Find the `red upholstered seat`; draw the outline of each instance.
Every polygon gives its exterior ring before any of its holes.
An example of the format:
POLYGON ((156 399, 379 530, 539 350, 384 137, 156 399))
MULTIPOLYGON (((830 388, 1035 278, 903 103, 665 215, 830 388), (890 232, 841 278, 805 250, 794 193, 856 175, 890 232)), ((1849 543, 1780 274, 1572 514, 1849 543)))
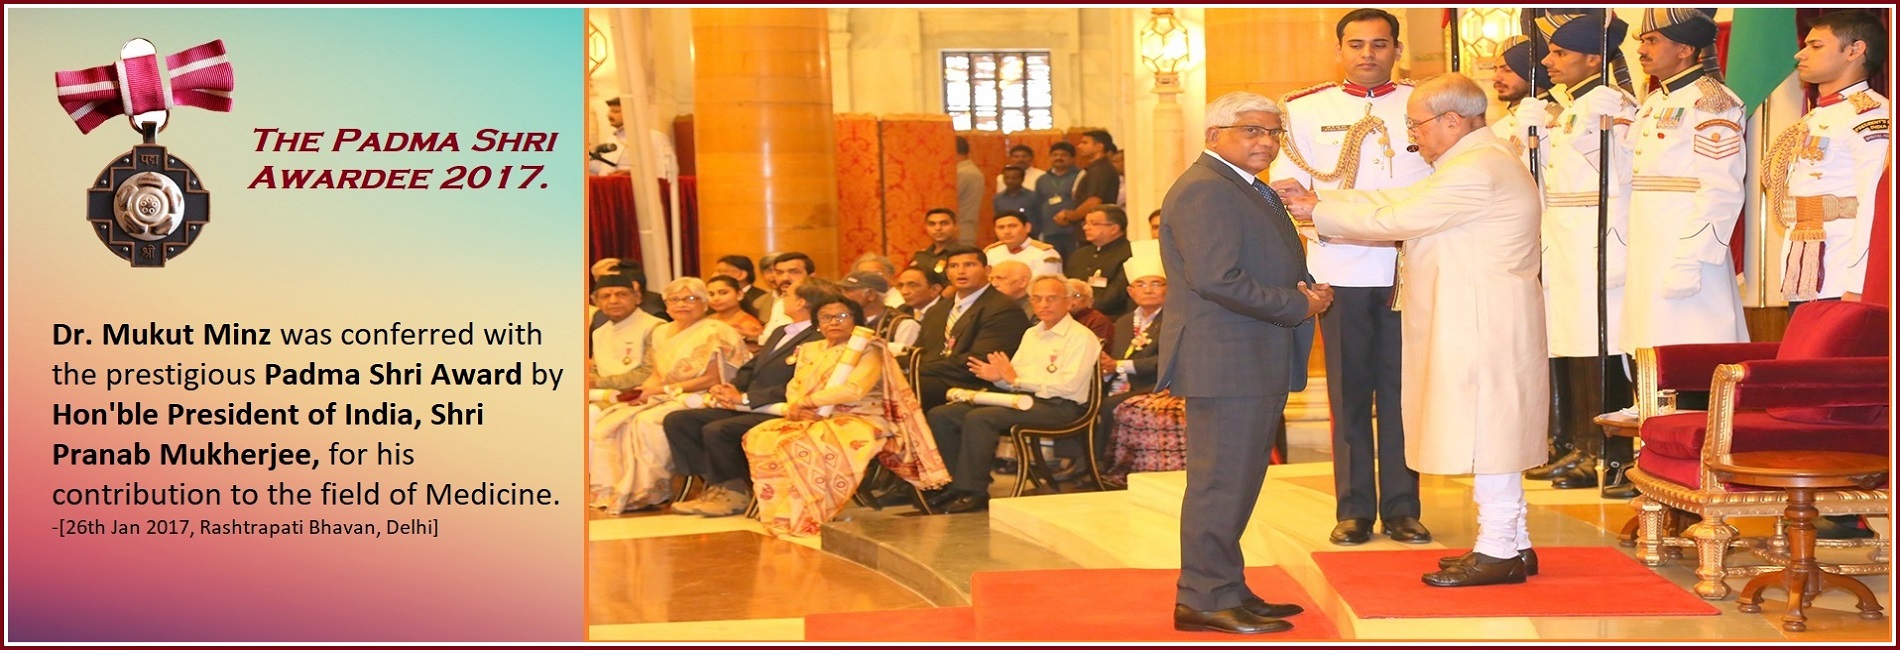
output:
MULTIPOLYGON (((1760 410, 1734 413, 1734 436, 1729 453, 1793 449, 1847 451, 1884 455, 1888 453, 1887 423, 1883 420, 1877 424, 1816 425, 1782 420, 1760 410)), ((1644 443, 1642 463, 1649 474, 1692 488, 1701 488, 1701 459, 1709 416, 1703 412, 1686 412, 1650 418, 1644 422, 1641 435, 1644 443)), ((1732 491, 1744 491, 1756 488, 1727 484, 1726 488, 1732 491)))

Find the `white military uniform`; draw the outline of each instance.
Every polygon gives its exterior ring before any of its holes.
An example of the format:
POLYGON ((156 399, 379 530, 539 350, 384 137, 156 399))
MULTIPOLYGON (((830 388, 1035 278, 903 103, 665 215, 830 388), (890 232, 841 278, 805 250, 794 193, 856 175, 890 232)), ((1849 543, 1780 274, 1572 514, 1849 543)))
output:
POLYGON ((1607 343, 1611 355, 1621 348, 1621 316, 1627 252, 1628 203, 1631 173, 1626 133, 1635 115, 1636 101, 1624 90, 1603 83, 1599 74, 1570 89, 1559 89, 1555 94, 1560 104, 1565 106, 1547 135, 1548 154, 1544 159, 1543 271, 1550 357, 1592 357, 1597 355, 1597 256, 1596 239, 1599 204, 1600 121, 1604 114, 1613 117, 1609 178, 1609 231, 1607 239, 1607 343))
POLYGON ((990 268, 1004 261, 1020 261, 1031 268, 1031 278, 1043 275, 1062 275, 1062 259, 1060 253, 1051 245, 1039 240, 1027 239, 1021 248, 1013 251, 1005 244, 1001 242, 994 243, 984 249, 990 268))
POLYGON ((1632 161, 1627 282, 1624 287, 1621 350, 1632 354, 1637 348, 1676 344, 1743 342, 1749 340, 1728 243, 1743 204, 1744 148, 1743 104, 1727 87, 1708 76, 1701 66, 1693 66, 1668 80, 1645 98, 1629 143, 1632 161))
MULTIPOLYGON (((1392 189, 1408 186, 1429 176, 1433 169, 1419 154, 1406 151, 1406 103, 1413 89, 1409 80, 1368 89, 1352 84, 1330 82, 1292 93, 1283 98, 1283 125, 1296 152, 1283 149, 1270 170, 1272 180, 1293 178, 1310 189, 1392 189), (1299 154, 1310 168, 1325 173, 1337 170, 1348 135, 1354 124, 1369 117, 1383 122, 1385 133, 1369 132, 1360 143, 1357 177, 1320 180, 1294 162, 1292 157, 1299 154)), ((1385 287, 1393 285, 1398 250, 1395 244, 1363 245, 1315 242, 1307 251, 1307 267, 1318 282, 1347 287, 1385 287)))
POLYGON ((1516 151, 1521 162, 1528 168, 1530 164, 1530 143, 1535 142, 1537 146, 1537 159, 1540 163, 1548 158, 1548 134, 1561 107, 1545 97, 1527 98, 1510 107, 1504 116, 1490 125, 1493 134, 1505 141, 1516 151), (1534 139, 1530 131, 1532 126, 1537 127, 1534 139))
POLYGON ((1888 100, 1870 89, 1864 80, 1823 98, 1801 121, 1776 139, 1761 177, 1768 180, 1770 197, 1785 196, 1779 218, 1790 230, 1780 258, 1785 261, 1783 293, 1791 302, 1839 297, 1845 292, 1861 292, 1865 277, 1876 193, 1888 190, 1878 186, 1890 149, 1888 100), (1785 179, 1785 191, 1778 191, 1776 180, 1785 179), (1804 254, 1812 261, 1803 265, 1804 254))

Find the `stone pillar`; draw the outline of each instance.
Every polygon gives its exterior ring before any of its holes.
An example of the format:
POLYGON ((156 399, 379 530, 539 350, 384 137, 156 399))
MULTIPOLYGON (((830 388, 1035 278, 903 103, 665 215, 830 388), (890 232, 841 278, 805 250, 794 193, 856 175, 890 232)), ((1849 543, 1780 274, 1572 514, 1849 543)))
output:
POLYGON ((763 252, 802 251, 815 259, 820 274, 838 278, 837 193, 827 10, 823 9, 692 9, 694 49, 694 118, 699 207, 699 256, 705 269, 719 255, 738 253, 755 257, 763 252))

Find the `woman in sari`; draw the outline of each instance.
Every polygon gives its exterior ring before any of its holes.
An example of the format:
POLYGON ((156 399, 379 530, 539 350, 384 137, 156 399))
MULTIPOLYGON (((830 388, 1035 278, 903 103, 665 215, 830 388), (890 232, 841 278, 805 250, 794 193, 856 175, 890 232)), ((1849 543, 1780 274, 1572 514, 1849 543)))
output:
POLYGON ((788 384, 786 417, 765 422, 746 433, 743 443, 759 505, 758 518, 773 535, 816 535, 823 524, 837 515, 856 491, 873 456, 897 476, 924 489, 947 484, 950 477, 928 429, 919 403, 884 343, 862 329, 855 343, 852 336, 864 321, 860 307, 838 295, 811 305, 812 318, 824 339, 800 346, 794 376, 788 384))
POLYGON ((661 504, 671 498, 671 453, 661 424, 666 414, 686 407, 686 398, 722 381, 721 363, 730 366, 745 362, 751 355, 737 330, 709 316, 707 287, 700 279, 687 277, 668 284, 663 295, 672 322, 654 328, 645 360, 652 373, 627 399, 604 410, 590 436, 595 452, 611 475, 593 477, 594 505, 614 514, 638 510, 661 504))
POLYGON ((744 310, 741 299, 744 294, 744 287, 734 278, 722 275, 715 275, 706 280, 711 317, 727 324, 736 330, 755 351, 763 333, 763 327, 758 318, 744 310))

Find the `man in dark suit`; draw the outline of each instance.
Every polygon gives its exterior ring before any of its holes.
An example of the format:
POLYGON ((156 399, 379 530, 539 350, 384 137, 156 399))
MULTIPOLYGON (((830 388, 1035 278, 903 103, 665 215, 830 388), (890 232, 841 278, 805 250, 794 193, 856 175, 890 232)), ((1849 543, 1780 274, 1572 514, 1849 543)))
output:
POLYGON ((1332 303, 1330 286, 1310 285, 1300 238, 1277 195, 1256 176, 1267 170, 1278 153, 1278 137, 1284 132, 1279 107, 1266 97, 1235 91, 1207 104, 1204 153, 1171 187, 1162 204, 1161 256, 1171 286, 1166 298, 1157 389, 1168 389, 1187 400, 1187 486, 1181 513, 1181 575, 1178 582, 1175 628, 1186 631, 1216 631, 1245 634, 1284 631, 1293 626, 1282 618, 1302 612, 1299 606, 1266 603, 1246 587, 1240 542, 1264 481, 1270 451, 1283 429, 1279 419, 1290 391, 1304 387, 1312 317, 1332 303))
POLYGON ((696 474, 705 479, 707 488, 698 498, 674 504, 674 512, 710 516, 728 516, 742 513, 751 499, 748 463, 740 443, 746 431, 776 416, 753 410, 785 401, 787 386, 794 373, 794 353, 798 346, 821 338, 810 317, 808 306, 838 292, 835 285, 825 281, 808 278, 781 300, 792 323, 773 330, 756 354, 736 372, 731 382, 714 386, 708 393, 709 407, 679 410, 666 416, 662 426, 681 474, 696 474))
POLYGON ((986 255, 972 246, 957 244, 947 248, 944 253, 945 271, 954 289, 953 295, 937 302, 921 317, 922 329, 918 344, 924 351, 919 371, 919 388, 922 405, 926 411, 944 403, 948 388, 985 388, 991 383, 980 379, 968 368, 971 359, 987 359, 992 352, 1014 353, 1030 324, 1027 316, 1015 301, 990 287, 986 255))

